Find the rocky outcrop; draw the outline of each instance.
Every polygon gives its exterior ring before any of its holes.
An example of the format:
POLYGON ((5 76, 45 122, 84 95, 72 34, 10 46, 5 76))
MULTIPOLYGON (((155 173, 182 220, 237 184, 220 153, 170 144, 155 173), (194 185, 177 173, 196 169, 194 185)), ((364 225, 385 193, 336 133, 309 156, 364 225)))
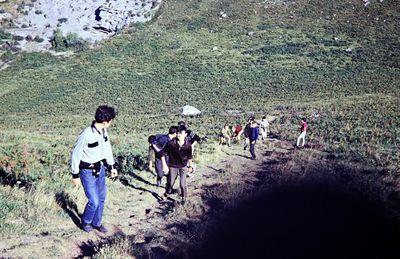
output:
POLYGON ((44 39, 42 42, 21 40, 19 47, 25 50, 36 51, 42 49, 49 49, 51 46, 50 40, 54 35, 54 31, 59 29, 64 36, 73 33, 79 38, 89 42, 94 43, 110 37, 127 26, 133 23, 149 21, 161 4, 162 0, 38 0, 25 4, 20 4, 13 7, 19 13, 18 17, 14 19, 15 28, 6 30, 11 34, 20 36, 24 38, 31 38, 40 37, 44 39))

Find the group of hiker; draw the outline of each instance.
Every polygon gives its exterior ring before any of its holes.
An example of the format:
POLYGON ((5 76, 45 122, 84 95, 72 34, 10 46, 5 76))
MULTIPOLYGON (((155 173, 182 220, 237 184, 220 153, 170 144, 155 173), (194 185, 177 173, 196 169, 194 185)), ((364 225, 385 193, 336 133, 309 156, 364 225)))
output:
POLYGON ((245 151, 249 145, 250 147, 251 159, 256 159, 255 150, 255 145, 259 137, 260 132, 262 136, 262 140, 266 140, 269 130, 269 122, 265 116, 259 121, 256 120, 254 116, 250 116, 244 128, 239 124, 231 127, 226 122, 219 135, 219 145, 228 144, 226 145, 230 146, 232 141, 240 142, 242 134, 245 138, 244 145, 244 149, 245 151))
MULTIPOLYGON (((117 115, 116 108, 102 104, 96 109, 95 119, 90 126, 82 131, 72 151, 71 160, 72 181, 77 186, 82 184, 86 196, 88 200, 81 218, 81 228, 88 233, 95 229, 103 233, 109 232, 102 223, 103 210, 107 192, 106 183, 106 170, 110 171, 110 177, 115 178, 119 172, 113 167, 115 163, 107 130, 117 115)), ((201 138, 188 129, 184 121, 180 121, 177 125, 171 126, 166 134, 152 135, 148 137, 148 160, 149 170, 156 173, 156 179, 157 186, 161 186, 163 177, 167 175, 164 198, 168 197, 173 191, 173 186, 179 174, 181 204, 185 204, 187 197, 187 188, 186 179, 188 175, 194 172, 195 168, 193 161, 194 148, 197 143, 201 142, 201 138)), ((225 124, 219 137, 220 144, 227 143, 229 147, 232 140, 240 141, 242 134, 244 138, 244 149, 250 148, 251 159, 256 159, 255 148, 260 132, 263 140, 267 138, 269 130, 269 124, 267 118, 263 117, 260 121, 256 121, 255 117, 251 116, 243 129, 240 124, 230 128, 228 124, 225 124)), ((301 139, 304 147, 307 127, 307 121, 302 119, 301 133, 297 141, 298 147, 301 139)))
MULTIPOLYGON (((270 131, 270 125, 268 120, 266 116, 263 116, 261 120, 256 120, 254 116, 250 116, 248 121, 244 128, 239 124, 235 126, 230 127, 228 123, 225 123, 219 135, 219 145, 227 144, 229 148, 232 141, 240 142, 242 134, 245 138, 244 145, 244 149, 245 151, 249 145, 250 147, 251 159, 256 159, 255 151, 255 145, 261 133, 262 140, 266 140, 270 131)), ((305 143, 305 139, 308 125, 306 118, 303 117, 301 120, 300 134, 296 142, 296 147, 304 147, 305 143), (300 140, 302 142, 300 145, 300 140)))
POLYGON ((157 186, 160 187, 164 176, 167 176, 166 188, 164 196, 167 197, 172 193, 173 187, 177 177, 179 174, 182 200, 182 204, 185 203, 187 196, 187 190, 186 179, 187 175, 194 172, 193 155, 195 145, 201 141, 201 138, 190 130, 186 128, 186 125, 184 121, 180 121, 176 126, 174 125, 170 127, 167 134, 158 134, 149 136, 148 141, 149 145, 148 152, 148 158, 149 170, 156 173, 157 177, 157 186))

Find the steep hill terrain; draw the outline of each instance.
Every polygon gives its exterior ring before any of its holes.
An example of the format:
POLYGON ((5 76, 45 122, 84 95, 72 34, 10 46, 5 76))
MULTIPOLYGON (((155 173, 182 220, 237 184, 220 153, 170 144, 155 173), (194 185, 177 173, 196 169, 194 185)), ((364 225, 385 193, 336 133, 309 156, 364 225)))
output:
MULTIPOLYGON (((221 234, 214 231, 221 220, 235 222, 244 214, 224 213, 230 209, 241 208, 243 203, 281 197, 289 207, 299 200, 287 198, 286 192, 280 196, 282 188, 295 196, 306 198, 314 193, 324 198, 305 202, 321 217, 332 211, 320 204, 332 201, 338 210, 354 209, 354 215, 368 214, 369 223, 342 212, 333 220, 338 228, 349 229, 348 222, 360 222, 347 239, 385 235, 379 229, 398 229, 400 192, 398 144, 400 140, 399 5, 394 1, 322 1, 310 0, 288 1, 173 0, 163 2, 152 21, 128 27, 90 49, 82 48, 68 55, 16 52, 6 46, 1 55, 8 67, 0 71, 0 212, 1 256, 20 257, 32 256, 61 257, 83 256, 164 258, 171 257, 194 257, 211 246, 209 237, 221 234), (121 176, 117 181, 109 181, 109 193, 104 221, 113 228, 112 234, 104 236, 83 233, 78 226, 85 202, 83 190, 72 188, 68 164, 71 149, 80 131, 91 123, 94 111, 99 104, 109 104, 118 107, 119 115, 109 132, 121 176), (170 126, 184 119, 197 134, 208 137, 208 141, 197 147, 195 160, 199 167, 198 174, 191 179, 189 191, 192 198, 187 205, 181 206, 172 200, 159 200, 162 189, 154 186, 154 176, 146 170, 147 137, 151 134, 166 132, 170 126), (264 115, 275 115, 270 142, 258 144, 259 160, 252 162, 236 143, 232 148, 217 146, 217 136, 224 123, 243 125, 250 114, 260 118, 264 115), (308 117, 309 126, 306 149, 294 150, 292 146, 297 137, 299 120, 308 117), (199 117, 181 117, 181 106, 193 105, 203 112, 199 117), (298 196, 298 190, 306 190, 307 196, 298 196), (327 192, 322 195, 320 186, 327 186, 327 192), (349 202, 339 206, 344 199, 349 202)), ((373 237, 366 246, 359 242, 354 249, 365 249, 362 254, 373 256, 382 251, 381 257, 396 258, 392 250, 393 233, 389 231, 384 243, 373 237), (382 249, 372 250, 375 244, 382 249)), ((15 40, 1 28, 0 38, 13 46, 15 40)), ((3 1, 0 8, 9 11, 11 1, 3 1)), ((325 232, 307 232, 322 235, 334 230, 319 225, 325 232)), ((267 208, 281 208, 269 200, 267 208)), ((287 235, 278 240, 294 243, 287 235)), ((340 233, 334 232, 337 244, 340 233)), ((321 222, 314 218, 308 224, 321 222)), ((294 228, 301 233, 308 229, 294 228)), ((280 218, 278 213, 269 220, 280 218)))

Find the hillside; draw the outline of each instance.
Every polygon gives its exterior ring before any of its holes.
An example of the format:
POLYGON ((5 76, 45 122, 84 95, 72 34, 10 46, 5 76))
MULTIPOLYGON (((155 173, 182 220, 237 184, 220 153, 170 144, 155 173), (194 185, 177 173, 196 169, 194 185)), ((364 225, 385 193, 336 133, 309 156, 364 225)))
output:
MULTIPOLYGON (((217 135, 225 122, 243 124, 250 113, 260 117, 266 114, 278 117, 273 126, 273 139, 293 143, 297 136, 299 119, 304 116, 311 120, 305 157, 306 168, 314 167, 315 159, 307 160, 307 151, 323 152, 333 164, 345 165, 346 172, 356 179, 369 175, 371 189, 378 185, 383 189, 379 201, 398 220, 395 204, 400 201, 399 158, 398 148, 400 129, 399 5, 394 1, 370 1, 367 5, 361 0, 342 1, 312 0, 286 1, 173 0, 163 2, 152 21, 131 26, 90 49, 81 49, 70 56, 56 56, 49 53, 16 53, 5 49, 0 59, 10 61, 9 66, 0 72, 0 160, 2 184, 0 190, 0 234, 5 239, 13 235, 40 240, 32 245, 25 240, 15 246, 34 250, 48 238, 47 232, 60 243, 46 253, 49 258, 70 255, 62 247, 63 243, 78 236, 82 246, 95 251, 98 238, 83 234, 72 222, 67 210, 58 204, 60 196, 77 204, 79 212, 83 210, 85 200, 82 192, 76 192, 71 185, 68 164, 71 149, 79 132, 91 122, 95 108, 100 104, 109 104, 118 107, 119 115, 110 131, 115 156, 119 158, 122 178, 128 184, 148 190, 153 187, 138 180, 137 175, 153 184, 153 178, 144 169, 147 147, 146 142, 148 135, 167 131, 169 126, 183 119, 201 136, 208 136, 209 141, 199 148, 195 161, 204 168, 227 157, 216 144, 217 135), (191 104, 203 111, 201 116, 184 118, 179 115, 181 106, 191 104), (68 230, 62 234, 57 232, 57 225, 67 221, 68 230), (317 112, 321 117, 312 117, 317 112)), ((110 183, 109 209, 116 209, 119 201, 137 194, 138 190, 130 188, 122 180, 110 183)), ((156 205, 151 194, 133 206, 143 206, 147 209, 156 205)), ((7 250, 7 256, 25 256, 15 249, 7 250)), ((118 217, 108 215, 110 225, 118 224, 118 217)), ((121 231, 136 234, 126 223, 121 231)), ((372 192, 367 188, 361 188, 361 192, 372 192)), ((273 151, 279 147, 263 147, 273 151)), ((176 212, 170 211, 167 215, 173 217, 176 212)))

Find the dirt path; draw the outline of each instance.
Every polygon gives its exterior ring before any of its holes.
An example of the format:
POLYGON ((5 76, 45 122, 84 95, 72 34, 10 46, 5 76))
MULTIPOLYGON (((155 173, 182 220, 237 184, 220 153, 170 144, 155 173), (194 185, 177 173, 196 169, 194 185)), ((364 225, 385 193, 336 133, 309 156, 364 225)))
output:
POLYGON ((65 225, 34 236, 22 236, 13 238, 1 243, 2 256, 61 257, 82 257, 95 255, 99 249, 121 237, 129 239, 134 247, 148 254, 163 257, 174 254, 184 246, 190 246, 204 239, 202 228, 215 219, 223 216, 223 210, 238 201, 251 197, 262 191, 303 181, 312 182, 324 181, 341 182, 345 185, 366 193, 376 200, 398 189, 397 179, 386 180, 386 184, 382 185, 371 184, 371 177, 359 174, 366 168, 360 168, 349 171, 338 172, 330 167, 330 154, 314 149, 294 149, 292 143, 270 138, 266 143, 259 142, 256 147, 257 160, 251 161, 249 151, 244 151, 242 145, 236 144, 230 147, 226 146, 220 147, 223 154, 222 160, 212 164, 198 166, 196 173, 188 179, 189 199, 185 206, 180 205, 178 194, 173 194, 166 200, 161 199, 164 189, 155 185, 154 176, 147 172, 143 172, 127 177, 122 177, 117 181, 108 183, 109 187, 108 202, 105 207, 104 220, 111 232, 106 235, 97 232, 85 233, 77 227, 78 221, 73 204, 67 204, 63 209, 70 217, 65 219, 65 225), (392 187, 387 189, 388 181, 392 187))

